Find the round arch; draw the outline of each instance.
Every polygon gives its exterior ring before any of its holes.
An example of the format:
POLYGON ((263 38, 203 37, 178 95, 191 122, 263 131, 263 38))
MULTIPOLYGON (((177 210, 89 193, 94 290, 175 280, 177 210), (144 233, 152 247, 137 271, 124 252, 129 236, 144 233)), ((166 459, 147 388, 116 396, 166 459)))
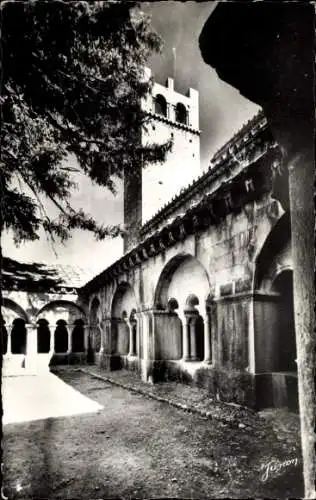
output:
POLYGON ((177 103, 175 109, 175 115, 176 121, 180 123, 185 124, 187 123, 187 110, 184 104, 182 103, 177 103))
POLYGON ((121 318, 123 313, 125 311, 128 318, 133 310, 137 310, 137 306, 136 295, 134 290, 132 286, 127 282, 122 282, 118 284, 118 285, 113 295, 111 305, 111 316, 114 318, 121 318))
POLYGON ((95 295, 92 299, 90 304, 89 311, 89 316, 90 322, 92 321, 96 323, 97 323, 98 319, 98 315, 101 306, 100 299, 95 295))
POLYGON ((67 323, 73 323, 77 319, 82 319, 84 322, 86 319, 86 315, 83 309, 78 305, 73 302, 64 300, 56 300, 46 304, 42 308, 37 314, 36 321, 40 319, 47 319, 51 323, 56 323, 60 319, 66 320, 64 319, 68 313, 67 323))
POLYGON ((276 257, 284 252, 287 246, 290 251, 291 243, 291 233, 290 214, 286 211, 272 228, 265 240, 262 247, 255 260, 255 270, 253 280, 253 291, 259 290, 262 286, 264 279, 268 272, 270 273, 270 285, 283 268, 292 268, 290 264, 281 263, 279 267, 273 266, 276 257))
POLYGON ((167 102, 165 98, 162 94, 157 94, 154 100, 155 106, 154 104, 155 113, 166 117, 167 115, 167 102))
POLYGON ((166 309, 168 306, 168 300, 172 297, 178 301, 180 308, 185 306, 187 300, 190 295, 195 295, 199 297, 201 305, 206 301, 210 293, 210 283, 208 275, 203 265, 192 254, 179 254, 174 257, 166 264, 161 273, 156 288, 154 302, 155 309, 166 309))
POLYGON ((17 318, 19 318, 23 319, 25 323, 29 323, 29 319, 27 314, 22 307, 12 300, 7 298, 2 298, 2 305, 3 311, 2 309, 3 316, 7 323, 9 323, 9 322, 12 317, 12 321, 17 318), (6 314, 6 313, 5 309, 9 310, 11 313, 6 314), (8 316, 10 316, 10 320, 9 318, 8 316))

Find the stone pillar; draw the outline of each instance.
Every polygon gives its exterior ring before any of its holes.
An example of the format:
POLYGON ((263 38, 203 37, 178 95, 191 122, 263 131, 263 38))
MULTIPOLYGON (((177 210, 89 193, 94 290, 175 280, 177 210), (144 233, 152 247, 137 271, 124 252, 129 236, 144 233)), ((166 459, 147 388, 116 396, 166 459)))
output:
POLYGON ((212 356, 211 339, 210 322, 209 313, 210 312, 206 311, 202 314, 204 325, 204 358, 203 362, 207 364, 211 364, 212 362, 212 356))
POLYGON ((70 354, 72 351, 72 330, 74 326, 73 324, 67 324, 68 338, 68 349, 66 354, 70 354))
POLYGON ((163 375, 161 369, 163 366, 159 357, 157 352, 157 340, 156 335, 159 333, 157 329, 157 322, 161 311, 156 311, 152 309, 151 310, 143 311, 142 314, 143 320, 142 325, 143 357, 141 360, 141 370, 142 380, 149 383, 153 383, 160 380, 163 375))
POLYGON ((179 317, 182 323, 182 332, 183 338, 182 347, 183 353, 182 360, 187 362, 190 358, 189 351, 189 337, 190 333, 189 322, 189 317, 186 315, 179 315, 179 317))
POLYGON ((130 356, 134 355, 133 335, 132 323, 130 321, 126 321, 126 323, 129 329, 129 349, 128 356, 130 356))
POLYGON ((250 300, 249 305, 249 315, 248 338, 248 369, 249 373, 254 374, 255 372, 256 361, 255 350, 255 339, 254 316, 254 300, 250 300))
POLYGON ((104 353, 109 354, 111 354, 112 350, 111 341, 111 319, 109 318, 108 317, 105 321, 105 328, 104 349, 104 353))
POLYGON ((50 333, 50 347, 49 352, 50 354, 54 354, 54 335, 55 325, 49 324, 48 326, 50 333))
POLYGON ((313 196, 314 192, 313 181, 315 177, 313 153, 310 157, 302 155, 295 156, 288 164, 291 213, 292 245, 294 296, 294 309, 296 336, 299 399, 303 465, 305 484, 305 497, 310 498, 316 498, 315 483, 316 464, 315 451, 315 415, 316 407, 315 384, 315 318, 314 307, 315 299, 314 276, 315 255, 314 242, 314 225, 315 221, 313 196))
POLYGON ((136 352, 139 359, 142 357, 142 353, 143 343, 142 338, 143 318, 143 314, 139 312, 135 314, 136 319, 137 323, 136 345, 136 352))
POLYGON ((32 355, 37 354, 37 329, 35 325, 31 324, 27 324, 26 327, 27 332, 26 339, 25 354, 28 355, 32 355))
POLYGON ((88 345, 88 341, 89 331, 90 325, 86 324, 85 323, 83 327, 84 329, 84 352, 87 353, 88 345))
POLYGON ((152 381, 152 377, 150 375, 149 364, 149 349, 148 345, 149 329, 149 317, 148 313, 143 312, 142 315, 142 330, 143 354, 141 362, 141 377, 144 382, 152 381))
POLYGON ((7 331, 8 338, 7 345, 7 351, 6 355, 10 356, 12 354, 11 351, 11 335, 12 325, 9 325, 6 327, 7 331))
POLYGON ((37 330, 36 325, 31 324, 27 324, 26 327, 27 333, 26 337, 25 356, 25 367, 29 373, 35 374, 37 371, 37 355, 38 357, 37 348, 37 330))
POLYGON ((140 349, 140 328, 139 321, 137 318, 136 323, 136 339, 135 354, 138 358, 139 357, 140 349))
POLYGON ((100 331, 100 348, 99 353, 101 356, 104 350, 104 335, 103 322, 99 322, 101 323, 98 326, 98 327, 100 331))

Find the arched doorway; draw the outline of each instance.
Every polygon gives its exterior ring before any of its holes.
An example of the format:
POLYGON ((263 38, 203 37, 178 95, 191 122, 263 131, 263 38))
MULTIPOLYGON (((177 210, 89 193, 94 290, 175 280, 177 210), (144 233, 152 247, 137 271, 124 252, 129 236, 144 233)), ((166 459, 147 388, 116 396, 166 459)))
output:
POLYGON ((111 311, 112 318, 111 322, 112 326, 112 330, 111 334, 116 354, 122 356, 131 355, 135 355, 137 347, 137 320, 135 315, 137 307, 135 294, 132 287, 129 283, 123 282, 125 283, 120 283, 113 297, 111 311))
POLYGON ((186 306, 184 311, 187 318, 189 329, 189 344, 188 348, 189 352, 189 359, 192 361, 202 361, 204 358, 204 323, 203 319, 200 315, 197 306, 199 306, 199 300, 197 296, 193 294, 190 294, 186 301, 186 306))
POLYGON ((29 373, 31 368, 27 360, 29 347, 28 344, 28 334, 27 330, 28 318, 24 310, 16 303, 10 299, 2 298, 1 311, 1 325, 2 347, 4 356, 3 361, 3 375, 25 375, 29 373))
POLYGON ((267 237, 257 258, 254 280, 254 366, 254 371, 256 375, 256 404, 257 408, 268 407, 289 407, 297 410, 297 377, 295 328, 293 308, 293 288, 292 265, 291 232, 289 216, 286 212, 274 226, 267 237))
POLYGON ((84 348, 84 323, 82 319, 76 319, 74 323, 74 327, 72 333, 72 352, 75 353, 83 353, 85 349, 84 348))
POLYGON ((272 284, 272 290, 278 294, 280 298, 277 313, 277 320, 276 320, 278 327, 277 333, 278 341, 278 371, 285 372, 298 370, 295 362, 296 356, 295 328, 294 319, 293 285, 293 274, 292 270, 284 270, 275 278, 272 284))
POLYGON ((56 328, 54 334, 54 350, 56 354, 64 354, 68 352, 68 333, 67 324, 65 320, 59 319, 56 324, 56 328))
MULTIPOLYGON (((201 263, 193 255, 179 254, 166 264, 162 272, 157 285, 155 296, 155 309, 172 312, 173 314, 159 318, 160 328, 155 330, 160 339, 160 346, 180 346, 181 350, 180 357, 187 361, 203 361, 205 356, 205 342, 210 343, 210 334, 209 321, 207 321, 207 332, 204 331, 205 319, 208 314, 207 301, 210 291, 210 285, 207 273, 201 263), (177 320, 173 317, 176 311, 177 320)), ((164 359, 175 359, 175 350, 162 348, 164 359)))
POLYGON ((16 318, 13 322, 11 333, 11 350, 12 354, 21 354, 25 355, 26 353, 27 332, 24 320, 20 318, 16 318))
POLYGON ((51 352, 50 351, 51 345, 51 335, 48 321, 43 318, 37 321, 37 352, 42 354, 51 352))

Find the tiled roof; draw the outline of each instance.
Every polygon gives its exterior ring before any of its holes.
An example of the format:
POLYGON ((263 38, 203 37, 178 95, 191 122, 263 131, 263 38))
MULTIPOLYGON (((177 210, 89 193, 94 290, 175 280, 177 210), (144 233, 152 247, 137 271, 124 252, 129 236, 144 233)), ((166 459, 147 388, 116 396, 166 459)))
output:
POLYGON ((96 274, 93 270, 71 265, 50 265, 42 263, 32 262, 20 262, 4 256, 1 263, 2 290, 32 290, 34 289, 43 291, 67 289, 78 289, 91 279, 96 274))

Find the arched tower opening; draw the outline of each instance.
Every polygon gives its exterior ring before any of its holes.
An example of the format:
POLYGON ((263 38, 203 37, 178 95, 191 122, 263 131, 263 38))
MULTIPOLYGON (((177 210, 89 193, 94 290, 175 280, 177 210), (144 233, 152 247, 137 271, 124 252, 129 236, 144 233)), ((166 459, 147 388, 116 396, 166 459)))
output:
POLYGON ((155 113, 162 116, 167 117, 167 104, 166 100, 164 96, 160 94, 157 94, 154 100, 154 107, 155 113))

